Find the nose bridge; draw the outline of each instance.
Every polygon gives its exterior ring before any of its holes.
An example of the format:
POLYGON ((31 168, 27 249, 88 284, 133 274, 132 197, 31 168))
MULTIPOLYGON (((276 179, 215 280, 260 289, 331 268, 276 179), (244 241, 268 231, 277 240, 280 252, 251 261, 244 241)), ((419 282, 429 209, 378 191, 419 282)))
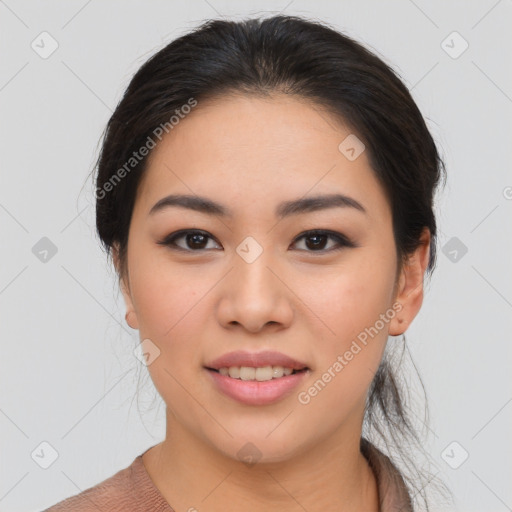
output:
POLYGON ((244 325, 249 331, 257 331, 270 322, 286 325, 292 320, 292 309, 286 287, 278 277, 279 273, 272 249, 265 248, 253 237, 247 237, 236 247, 236 252, 233 256, 233 267, 222 293, 220 311, 220 321, 226 325, 235 323, 244 325))
POLYGON ((234 271, 237 288, 243 295, 244 290, 253 295, 256 301, 260 294, 267 295, 267 299, 274 293, 276 285, 275 281, 275 277, 268 267, 272 268, 276 264, 273 261, 273 252, 267 245, 265 247, 252 236, 248 236, 236 247, 236 254, 234 257, 234 271))

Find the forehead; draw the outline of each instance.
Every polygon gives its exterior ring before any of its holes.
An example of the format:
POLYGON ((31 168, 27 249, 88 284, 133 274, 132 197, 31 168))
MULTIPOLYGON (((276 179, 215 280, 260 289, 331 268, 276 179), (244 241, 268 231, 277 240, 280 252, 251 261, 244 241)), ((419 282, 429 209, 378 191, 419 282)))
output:
POLYGON ((145 175, 139 186, 139 198, 147 211, 165 194, 177 191, 225 198, 229 200, 258 201, 274 198, 276 203, 284 199, 302 197, 310 192, 315 194, 337 192, 355 196, 363 203, 370 203, 369 208, 385 210, 388 206, 364 150, 355 160, 349 160, 339 147, 347 138, 356 136, 351 129, 321 106, 289 95, 275 95, 268 98, 240 96, 226 96, 198 104, 191 113, 179 121, 150 154, 145 175))
POLYGON ((176 128, 166 138, 171 144, 174 137, 175 146, 183 144, 189 147, 198 143, 212 156, 216 154, 224 156, 230 152, 241 153, 252 153, 258 155, 263 159, 272 151, 275 158, 280 152, 289 159, 295 154, 303 156, 308 151, 314 156, 337 141, 344 133, 349 134, 351 130, 342 124, 340 120, 329 114, 326 108, 296 96, 278 94, 267 97, 234 95, 224 96, 198 103, 193 112, 184 118, 176 128))

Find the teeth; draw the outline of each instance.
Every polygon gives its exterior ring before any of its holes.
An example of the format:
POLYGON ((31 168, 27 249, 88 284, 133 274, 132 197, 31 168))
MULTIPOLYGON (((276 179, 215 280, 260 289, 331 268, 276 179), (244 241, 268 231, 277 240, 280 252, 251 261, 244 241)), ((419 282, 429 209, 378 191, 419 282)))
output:
POLYGON ((270 366, 254 368, 255 367, 238 367, 234 366, 232 367, 224 367, 219 369, 219 374, 246 381, 250 380, 263 381, 267 381, 289 375, 293 373, 293 368, 285 368, 281 366, 270 366))
POLYGON ((228 369, 229 376, 233 378, 240 378, 240 368, 238 367, 232 367, 228 369))

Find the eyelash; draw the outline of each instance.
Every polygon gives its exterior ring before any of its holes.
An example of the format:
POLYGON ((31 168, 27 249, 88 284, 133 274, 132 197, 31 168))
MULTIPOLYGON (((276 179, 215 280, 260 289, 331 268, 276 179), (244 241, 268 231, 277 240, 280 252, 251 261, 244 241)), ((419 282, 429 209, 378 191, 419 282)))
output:
MULTIPOLYGON (((359 246, 345 236, 334 231, 318 229, 320 230, 310 230, 302 233, 294 240, 293 244, 297 243, 300 239, 321 235, 328 236, 328 237, 337 241, 338 246, 330 249, 322 249, 317 251, 313 250, 301 250, 301 251, 313 253, 329 253, 334 251, 338 251, 344 248, 354 248, 359 246)), ((206 251, 210 249, 185 249, 176 245, 175 241, 189 234, 198 234, 203 235, 213 240, 216 240, 209 233, 199 230, 181 230, 166 236, 163 240, 156 242, 160 245, 168 246, 170 249, 189 253, 206 251)))

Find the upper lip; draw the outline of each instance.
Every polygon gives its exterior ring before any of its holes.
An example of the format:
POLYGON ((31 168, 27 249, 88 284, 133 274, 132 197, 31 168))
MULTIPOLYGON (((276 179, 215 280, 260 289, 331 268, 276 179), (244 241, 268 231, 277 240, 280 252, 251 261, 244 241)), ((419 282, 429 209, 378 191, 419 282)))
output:
POLYGON ((224 367, 253 367, 280 366, 297 370, 308 368, 306 364, 295 359, 285 354, 274 351, 251 352, 245 351, 235 351, 222 355, 204 366, 208 368, 218 370, 224 367))

